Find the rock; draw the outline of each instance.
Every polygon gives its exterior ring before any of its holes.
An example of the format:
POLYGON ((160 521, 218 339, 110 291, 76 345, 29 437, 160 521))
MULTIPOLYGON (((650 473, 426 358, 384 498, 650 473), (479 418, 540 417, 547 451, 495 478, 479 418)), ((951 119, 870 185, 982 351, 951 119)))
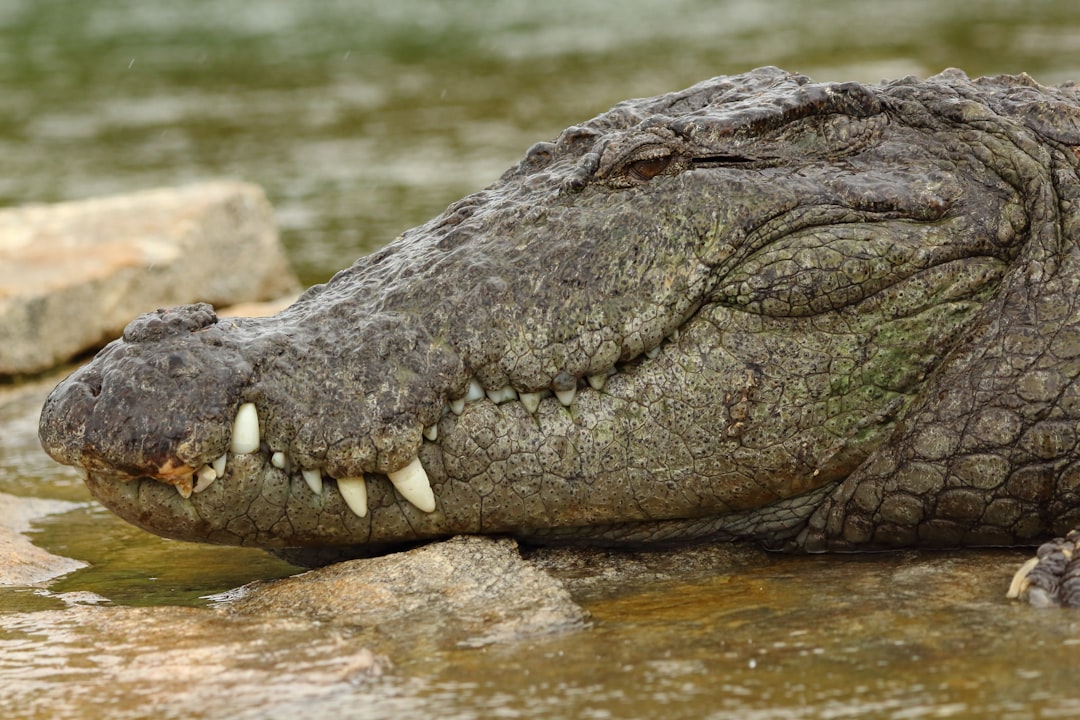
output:
POLYGON ((37 498, 21 498, 0 492, 0 586, 30 586, 43 584, 50 580, 82 567, 86 564, 73 559, 55 555, 33 545, 22 533, 29 529, 31 521, 46 515, 60 513, 78 507, 76 503, 37 498))
POLYGON ((241 615, 305 617, 322 622, 378 629, 401 646, 404 637, 412 637, 415 644, 430 644, 433 649, 456 645, 479 646, 583 627, 586 616, 561 583, 522 559, 514 540, 464 536, 388 556, 347 561, 288 578, 246 586, 222 604, 241 615))
POLYGON ((152 190, 107 198, 0 210, 0 376, 40 372, 116 337, 134 316, 163 307, 202 301, 219 306, 277 298, 297 291, 298 286, 278 239, 271 206, 258 186, 236 182, 215 182, 180 188, 152 190))

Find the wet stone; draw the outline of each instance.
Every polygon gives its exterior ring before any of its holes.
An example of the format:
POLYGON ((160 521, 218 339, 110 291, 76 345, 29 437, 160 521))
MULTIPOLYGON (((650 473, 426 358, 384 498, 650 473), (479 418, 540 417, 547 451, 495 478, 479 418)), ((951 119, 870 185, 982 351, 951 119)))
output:
POLYGON ((360 628, 376 629, 400 641, 405 637, 442 647, 458 644, 476 646, 582 628, 586 616, 560 582, 523 560, 513 540, 482 537, 460 537, 394 555, 343 562, 286 579, 246 586, 233 597, 223 598, 222 607, 232 613, 248 616, 283 615, 360 628))
POLYGON ((84 566, 83 562, 52 554, 32 544, 23 533, 30 528, 30 523, 34 520, 48 515, 65 512, 78 506, 74 503, 38 498, 21 498, 0 492, 0 586, 26 586, 39 585, 84 566))
POLYGON ((202 301, 218 306, 272 299, 297 292, 298 284, 279 241, 271 207, 260 187, 238 182, 215 182, 51 205, 37 205, 0 210, 0 376, 40 372, 116 337, 135 316, 158 309, 202 301))

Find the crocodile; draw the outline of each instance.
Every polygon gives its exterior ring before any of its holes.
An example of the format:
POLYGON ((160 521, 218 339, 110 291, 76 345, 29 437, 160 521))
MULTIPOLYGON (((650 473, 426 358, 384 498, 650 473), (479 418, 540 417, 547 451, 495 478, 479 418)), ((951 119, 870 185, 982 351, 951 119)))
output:
POLYGON ((82 468, 93 497, 136 526, 175 539, 262 547, 308 563, 371 554, 459 534, 503 534, 532 543, 580 543, 622 546, 749 539, 770 548, 814 552, 933 546, 1034 545, 1080 524, 1080 251, 1080 91, 1074 85, 1042 86, 1026 74, 973 79, 958 70, 879 83, 825 82, 768 66, 650 98, 629 100, 530 149, 499 180, 341 271, 271 319, 220 319, 208 304, 195 304, 145 314, 49 395, 40 419, 40 442, 53 459, 82 468))

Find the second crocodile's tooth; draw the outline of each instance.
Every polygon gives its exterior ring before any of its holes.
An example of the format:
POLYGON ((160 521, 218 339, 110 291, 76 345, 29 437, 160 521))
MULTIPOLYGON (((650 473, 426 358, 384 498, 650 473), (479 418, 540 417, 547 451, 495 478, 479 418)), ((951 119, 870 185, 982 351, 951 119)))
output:
POLYGON ((486 392, 487 396, 493 403, 498 404, 518 399, 518 394, 513 387, 508 385, 496 390, 490 390, 486 392))
POLYGON ((414 459, 408 464, 399 470, 387 473, 388 478, 403 498, 424 512, 433 512, 436 506, 433 492, 427 475, 418 457, 414 459))
POLYGON ((519 394, 519 400, 530 414, 535 414, 539 406, 540 401, 542 397, 541 393, 525 392, 519 394))
POLYGON ((556 390, 555 395, 561 404, 568 407, 572 404, 576 396, 576 387, 565 390, 556 390))
POLYGON ((426 426, 423 431, 423 434, 425 438, 432 442, 436 442, 438 435, 438 428, 437 424, 431 424, 433 425, 426 426))
POLYGON ((464 398, 459 398, 449 401, 449 406, 451 410, 455 415, 459 415, 463 412, 464 408, 465 400, 464 398))
POLYGON ((279 451, 272 453, 271 464, 278 469, 285 469, 287 466, 287 458, 284 452, 279 451))
POLYGON ((302 469, 301 473, 304 480, 315 495, 321 495, 323 491, 323 483, 321 469, 302 469))
POLYGON ((470 380, 464 400, 466 402, 473 402, 485 397, 485 392, 483 388, 477 380, 474 378, 470 380))
POLYGON ((368 511, 366 482, 363 476, 339 478, 337 482, 339 492, 346 504, 353 513, 362 518, 366 516, 368 511))
POLYGON ((662 346, 658 345, 645 352, 645 355, 650 359, 656 359, 661 351, 661 347, 662 346))
POLYGON ((235 454, 248 454, 256 452, 259 448, 261 439, 258 415, 255 405, 251 403, 243 403, 238 410, 234 422, 231 443, 231 451, 235 454))
POLYGON ((209 465, 205 465, 195 473, 195 482, 193 488, 193 493, 200 493, 210 486, 218 477, 216 470, 209 465))
POLYGON ((607 372, 602 372, 587 376, 587 380, 589 384, 594 390, 599 391, 603 390, 608 376, 607 372))
POLYGON ((219 478, 224 476, 227 464, 227 453, 224 453, 212 462, 211 465, 219 478))

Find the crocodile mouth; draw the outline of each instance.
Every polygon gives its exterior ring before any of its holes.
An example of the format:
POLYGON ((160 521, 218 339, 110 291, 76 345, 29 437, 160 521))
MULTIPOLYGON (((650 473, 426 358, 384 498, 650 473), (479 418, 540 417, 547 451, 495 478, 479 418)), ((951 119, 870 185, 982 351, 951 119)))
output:
MULTIPOLYGON (((213 459, 202 463, 183 460, 171 453, 152 467, 126 469, 99 461, 86 461, 85 478, 94 495, 111 507, 158 504, 176 509, 178 499, 197 509, 202 499, 211 495, 230 482, 264 482, 269 475, 280 475, 293 501, 343 507, 355 518, 369 517, 369 486, 377 485, 379 497, 399 499, 420 514, 435 514, 439 506, 424 461, 437 465, 444 471, 439 445, 440 438, 483 405, 503 418, 510 417, 528 428, 529 433, 542 433, 543 419, 563 410, 573 413, 584 397, 591 397, 590 407, 603 403, 604 391, 612 377, 631 375, 644 363, 656 360, 667 345, 678 342, 682 330, 675 328, 659 343, 639 355, 606 370, 576 379, 565 375, 557 377, 553 388, 519 392, 509 385, 485 389, 475 376, 469 377, 462 392, 453 394, 438 412, 435 421, 422 427, 420 448, 412 459, 396 470, 379 473, 367 472, 355 475, 331 475, 325 466, 304 466, 266 437, 258 403, 241 402, 228 426, 227 448, 213 459), (162 487, 176 491, 170 496, 161 494, 162 487)), ((155 533, 163 529, 155 525, 155 533)))

